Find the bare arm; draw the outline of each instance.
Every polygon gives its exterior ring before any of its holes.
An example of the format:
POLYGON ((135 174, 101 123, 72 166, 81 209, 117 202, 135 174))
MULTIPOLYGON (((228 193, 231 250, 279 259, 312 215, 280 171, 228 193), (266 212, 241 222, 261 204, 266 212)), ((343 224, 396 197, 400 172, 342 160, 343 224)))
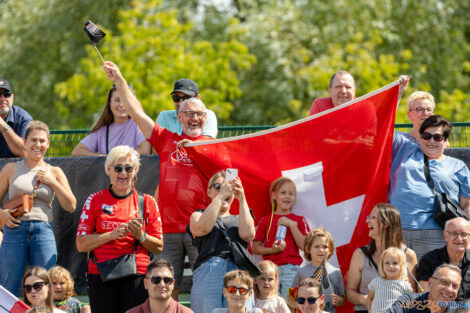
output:
POLYGON ((74 148, 71 154, 73 156, 105 156, 106 154, 95 153, 88 150, 88 148, 82 143, 78 143, 74 148))
POLYGON ((279 225, 283 225, 289 227, 293 235, 296 244, 298 248, 299 249, 303 251, 304 249, 304 245, 305 237, 300 231, 296 222, 284 216, 279 219, 277 224, 279 225))
POLYGON ((76 206, 76 199, 71 189, 67 179, 61 168, 51 166, 50 169, 42 170, 44 169, 39 170, 37 174, 37 178, 43 183, 47 184, 53 189, 62 208, 67 211, 71 213, 75 212, 76 206))
POLYGON ((231 183, 233 184, 234 195, 238 199, 239 203, 239 230, 238 230, 240 238, 247 242, 248 242, 254 239, 255 235, 254 219, 251 215, 246 199, 241 181, 239 177, 236 177, 231 183))
POLYGON ((265 247, 261 241, 253 241, 252 248, 253 253, 259 255, 267 255, 274 254, 282 252, 285 248, 286 244, 284 240, 282 240, 278 242, 274 242, 272 247, 265 247))
POLYGON ((127 224, 123 223, 116 227, 113 231, 99 234, 91 234, 87 235, 77 236, 76 241, 77 250, 80 252, 89 252, 113 240, 122 239, 127 233, 126 228, 127 224))
POLYGON ((224 182, 221 187, 220 191, 214 198, 204 212, 195 212, 191 215, 190 222, 190 230, 194 237, 201 237, 209 234, 212 230, 216 222, 221 208, 225 199, 232 196, 233 192, 229 183, 224 182))
POLYGON ((374 299, 374 294, 376 294, 372 291, 370 290, 368 291, 367 300, 367 307, 369 312, 371 312, 371 308, 373 299, 374 299))
MULTIPOLYGON (((11 127, 7 130, 2 132, 1 134, 4 138, 10 150, 15 156, 20 157, 24 157, 26 156, 26 152, 24 144, 24 139, 17 135, 14 130, 11 127)), ((1 117, 0 119, 0 130, 4 130, 3 129, 7 124, 1 117)))
POLYGON ((415 252, 411 249, 408 248, 406 251, 406 257, 408 272, 408 280, 410 283, 412 287, 413 291, 421 292, 423 291, 417 290, 417 284, 415 278, 416 278, 417 266, 417 258, 415 252))
POLYGON ((104 67, 107 76, 109 80, 113 81, 116 86, 120 99, 124 106, 127 112, 139 127, 144 136, 148 139, 150 138, 154 127, 155 123, 149 116, 147 116, 143 110, 142 106, 136 97, 131 92, 126 81, 119 70, 119 68, 114 64, 112 62, 106 61, 104 67))
POLYGON ((152 148, 150 144, 147 140, 146 140, 142 142, 137 149, 137 152, 141 155, 145 155, 152 154, 152 148))
MULTIPOLYGON (((9 163, 4 166, 0 172, 0 177, 2 177, 0 180, 0 203, 2 202, 7 192, 12 179, 16 172, 16 163, 9 163)), ((14 218, 9 211, 2 209, 0 211, 0 225, 4 225, 11 228, 17 228, 20 221, 14 218)))
POLYGON ((356 249, 352 257, 347 277, 346 288, 346 294, 348 301, 354 304, 359 304, 367 306, 367 295, 363 295, 358 292, 359 286, 361 282, 362 270, 362 266, 364 261, 365 255, 360 249, 356 249))
POLYGON ((470 216, 470 198, 462 197, 464 196, 459 196, 459 200, 461 209, 464 211, 467 216, 470 216))

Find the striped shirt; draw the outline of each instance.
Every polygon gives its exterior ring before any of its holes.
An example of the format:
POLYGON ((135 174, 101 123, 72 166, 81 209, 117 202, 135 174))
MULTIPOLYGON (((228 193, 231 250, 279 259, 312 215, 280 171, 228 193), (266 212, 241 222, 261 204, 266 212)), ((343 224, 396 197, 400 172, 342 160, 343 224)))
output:
POLYGON ((387 312, 385 311, 391 307, 394 302, 402 295, 411 292, 411 286, 409 282, 401 280, 386 280, 381 277, 377 277, 371 281, 368 287, 370 291, 374 292, 374 296, 371 309, 371 313, 387 312))

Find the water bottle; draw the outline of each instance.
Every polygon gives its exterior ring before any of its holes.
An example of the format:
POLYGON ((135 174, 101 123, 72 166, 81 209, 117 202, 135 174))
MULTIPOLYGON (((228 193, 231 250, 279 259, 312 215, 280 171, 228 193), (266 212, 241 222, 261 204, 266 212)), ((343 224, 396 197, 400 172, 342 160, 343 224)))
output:
POLYGON ((279 225, 277 229, 275 240, 277 241, 284 240, 286 236, 287 227, 283 225, 279 225))

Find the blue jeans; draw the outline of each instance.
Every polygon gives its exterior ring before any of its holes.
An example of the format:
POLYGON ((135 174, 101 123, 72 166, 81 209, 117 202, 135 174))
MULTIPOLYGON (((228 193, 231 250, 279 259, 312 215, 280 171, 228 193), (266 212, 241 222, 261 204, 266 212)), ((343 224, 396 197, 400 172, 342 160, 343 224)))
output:
MULTIPOLYGON (((193 273, 193 284, 190 297, 191 309, 196 313, 206 313, 211 312, 216 308, 228 308, 228 304, 223 294, 223 278, 225 274, 233 270, 240 269, 230 260, 218 257, 212 257, 200 265, 193 273)), ((254 308, 254 295, 245 304, 245 308, 254 308)))
POLYGON ((291 286, 293 280, 299 268, 299 266, 290 264, 286 264, 278 267, 279 271, 279 291, 284 299, 287 297, 288 291, 288 290, 291 286))
POLYGON ((38 221, 22 221, 17 228, 13 228, 5 227, 3 241, 0 248, 0 285, 2 285, 12 293, 18 296, 20 289, 21 281, 24 274, 26 265, 33 266, 42 266, 48 270, 56 264, 57 258, 57 251, 55 239, 52 228, 52 224, 38 221))

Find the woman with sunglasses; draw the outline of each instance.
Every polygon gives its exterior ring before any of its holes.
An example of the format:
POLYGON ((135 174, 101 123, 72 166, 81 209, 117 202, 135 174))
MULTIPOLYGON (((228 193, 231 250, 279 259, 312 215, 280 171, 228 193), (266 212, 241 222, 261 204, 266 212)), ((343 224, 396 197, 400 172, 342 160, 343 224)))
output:
MULTIPOLYGON (((212 201, 205 210, 198 210, 191 215, 188 231, 194 239, 193 243, 198 249, 199 254, 193 269, 193 284, 191 292, 191 309, 196 313, 204 313, 211 312, 216 308, 227 308, 227 303, 223 295, 224 284, 222 279, 226 273, 238 269, 233 261, 230 246, 224 234, 224 231, 231 241, 237 241, 246 247, 248 242, 254 238, 255 233, 253 217, 247 204, 241 180, 237 177, 229 181, 225 181, 226 171, 219 171, 213 175, 209 181, 207 192, 212 201), (229 211, 235 197, 239 203, 239 215, 231 215, 229 211)), ((247 303, 248 308, 254 308, 254 300, 252 296, 247 303)))
POLYGON ((32 307, 42 307, 47 309, 46 313, 47 312, 60 313, 65 313, 65 311, 55 308, 52 295, 52 285, 47 270, 41 267, 36 266, 31 268, 26 271, 23 277, 22 282, 22 288, 24 292, 24 299, 26 304, 32 307))
POLYGON ((425 165, 425 158, 427 158, 431 178, 438 193, 446 193, 454 202, 459 204, 463 211, 469 216, 470 210, 470 171, 463 161, 444 155, 444 150, 448 145, 448 141, 451 131, 452 125, 440 115, 432 115, 422 122, 419 130, 421 142, 420 146, 416 145, 399 133, 395 133, 392 150, 392 158, 390 174, 389 202, 400 210, 405 244, 416 252, 418 260, 426 253, 445 245, 442 229, 433 218, 433 212, 435 196, 427 181, 424 169, 425 165))
POLYGON ((318 281, 312 278, 306 278, 298 284, 297 296, 296 300, 298 304, 298 309, 303 313, 320 313, 325 311, 321 311, 325 305, 325 297, 322 286, 318 281))
MULTIPOLYGON (((96 123, 91 129, 89 133, 72 151, 72 156, 103 156, 109 153, 112 148, 119 145, 127 145, 135 149, 142 155, 151 153, 151 146, 135 123, 128 115, 123 105, 120 101, 119 95, 116 88, 114 84, 107 94, 107 100, 103 111, 100 117, 96 123)), ((133 94, 135 94, 134 89, 130 88, 133 94)))
POLYGON ((0 172, 0 204, 8 191, 10 200, 22 194, 35 194, 30 211, 21 215, 16 209, 5 210, 0 208, 0 225, 4 224, 4 237, 0 250, 0 283, 13 294, 18 295, 21 287, 21 282, 26 266, 41 266, 49 269, 55 265, 57 260, 57 249, 53 229, 53 211, 52 202, 56 195, 60 207, 68 212, 73 213, 76 207, 76 200, 65 175, 61 168, 53 166, 45 162, 44 158, 49 147, 49 127, 41 121, 31 121, 27 127, 24 142, 26 156, 23 160, 6 164, 0 172))
POLYGON ((111 185, 108 189, 102 190, 89 196, 84 205, 78 226, 76 244, 79 252, 93 252, 88 265, 87 281, 90 304, 92 312, 109 313, 122 313, 144 302, 148 296, 143 284, 146 268, 149 263, 149 252, 156 254, 160 253, 163 246, 161 220, 160 215, 155 201, 151 196, 144 194, 144 209, 139 207, 139 195, 135 188, 135 181, 139 166, 139 153, 129 146, 117 146, 112 149, 106 158, 105 167, 106 174, 110 177, 111 185), (137 274, 105 282, 102 279, 95 263, 99 263, 130 254, 135 254, 137 274), (144 216, 139 212, 143 209, 144 216))

